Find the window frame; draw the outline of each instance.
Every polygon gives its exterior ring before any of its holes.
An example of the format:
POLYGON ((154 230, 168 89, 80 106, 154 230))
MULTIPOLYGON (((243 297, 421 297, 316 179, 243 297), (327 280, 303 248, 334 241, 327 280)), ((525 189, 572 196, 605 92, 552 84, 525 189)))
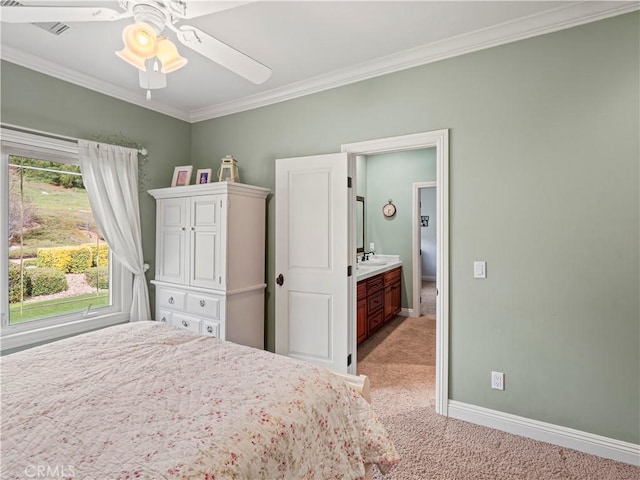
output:
POLYGON ((78 164, 78 147, 76 142, 2 128, 0 146, 0 202, 3 206, 0 210, 0 277, 4 286, 0 292, 0 327, 1 349, 3 353, 9 350, 19 349, 77 334, 129 321, 132 299, 133 275, 110 253, 110 306, 87 312, 80 312, 26 322, 9 326, 8 270, 9 261, 8 257, 9 191, 8 164, 10 155, 60 162, 78 164))

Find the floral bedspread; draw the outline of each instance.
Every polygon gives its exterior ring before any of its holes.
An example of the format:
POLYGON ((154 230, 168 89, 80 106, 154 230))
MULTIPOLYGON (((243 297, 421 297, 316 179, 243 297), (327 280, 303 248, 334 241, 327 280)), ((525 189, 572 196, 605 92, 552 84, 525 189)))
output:
POLYGON ((89 480, 146 479, 319 479, 357 479, 364 476, 364 463, 377 463, 383 471, 399 458, 385 430, 365 400, 353 389, 328 371, 283 356, 187 332, 158 322, 138 322, 109 328, 2 357, 1 362, 2 400, 1 479, 47 478, 89 480))

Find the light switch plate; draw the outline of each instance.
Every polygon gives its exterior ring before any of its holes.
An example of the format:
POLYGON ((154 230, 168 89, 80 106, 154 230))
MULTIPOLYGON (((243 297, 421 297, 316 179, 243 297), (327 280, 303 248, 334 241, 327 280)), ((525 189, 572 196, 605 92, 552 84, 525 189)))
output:
POLYGON ((486 262, 484 261, 474 261, 474 278, 482 278, 482 279, 486 278, 486 262))

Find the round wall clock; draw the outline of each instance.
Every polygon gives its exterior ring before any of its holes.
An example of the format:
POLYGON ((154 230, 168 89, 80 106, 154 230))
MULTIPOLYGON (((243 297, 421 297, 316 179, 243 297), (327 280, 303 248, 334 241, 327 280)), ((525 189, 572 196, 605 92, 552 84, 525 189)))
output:
POLYGON ((385 217, 393 217, 396 213, 396 206, 392 203, 391 199, 387 204, 383 206, 382 210, 385 217))

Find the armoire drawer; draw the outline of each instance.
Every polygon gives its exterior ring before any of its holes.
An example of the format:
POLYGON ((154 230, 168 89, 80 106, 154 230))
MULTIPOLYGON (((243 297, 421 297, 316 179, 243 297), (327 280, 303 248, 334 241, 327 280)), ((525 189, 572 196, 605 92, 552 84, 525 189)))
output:
POLYGON ((182 328, 193 332, 199 334, 201 333, 201 329, 202 319, 196 318, 186 315, 180 313, 174 312, 172 316, 171 324, 180 328, 182 328))
POLYGON ((156 295, 156 300, 158 307, 171 309, 176 310, 183 310, 185 302, 185 291, 176 290, 165 288, 157 288, 156 295))
POLYGON ((215 338, 220 338, 220 323, 216 321, 202 320, 202 334, 208 336, 217 337, 215 338))
POLYGON ((216 320, 220 319, 220 306, 221 302, 224 297, 199 293, 200 292, 188 292, 186 296, 186 307, 185 309, 188 313, 216 320))
POLYGON ((170 311, 158 308, 156 314, 156 321, 171 324, 172 322, 172 317, 173 313, 170 311))

